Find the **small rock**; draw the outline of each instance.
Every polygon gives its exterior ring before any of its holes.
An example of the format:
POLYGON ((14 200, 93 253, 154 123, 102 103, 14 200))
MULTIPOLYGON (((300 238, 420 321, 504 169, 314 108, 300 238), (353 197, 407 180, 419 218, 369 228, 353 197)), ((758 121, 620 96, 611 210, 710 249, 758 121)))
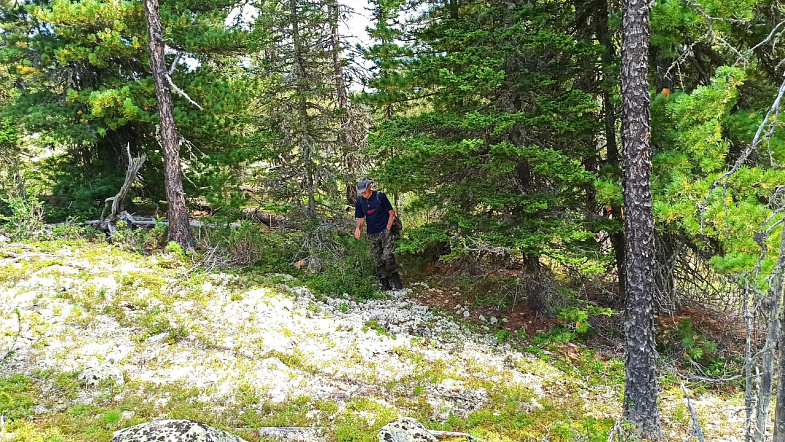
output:
POLYGON ((478 319, 483 322, 487 321, 486 320, 486 317, 485 319, 484 315, 479 315, 479 318, 478 319))
POLYGON ((401 418, 382 427, 378 434, 378 438, 379 442, 438 442, 437 438, 428 432, 428 430, 419 422, 412 418, 401 418))
POLYGON ((10 242, 10 238, 4 235, 0 234, 0 243, 5 242, 10 242))
POLYGON ((184 441, 195 442, 244 442, 240 437, 195 421, 185 420, 159 420, 123 429, 115 432, 111 442, 180 442, 184 441))
POLYGON ((499 321, 498 320, 496 317, 492 316, 489 320, 491 324, 495 324, 499 321))
POLYGON ((470 315, 469 311, 464 311, 463 314, 464 318, 468 318, 470 315))
POLYGON ((31 410, 33 414, 38 415, 50 413, 52 410, 43 405, 38 405, 36 406, 31 410))
POLYGON ((122 412, 122 419, 125 420, 130 420, 135 414, 135 412, 131 410, 127 410, 122 412))

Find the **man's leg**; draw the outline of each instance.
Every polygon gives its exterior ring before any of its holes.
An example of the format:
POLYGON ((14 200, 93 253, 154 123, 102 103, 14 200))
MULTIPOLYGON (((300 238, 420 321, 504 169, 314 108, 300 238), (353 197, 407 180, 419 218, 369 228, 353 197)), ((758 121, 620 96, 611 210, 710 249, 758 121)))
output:
POLYGON ((402 282, 398 270, 398 265, 394 257, 395 246, 392 233, 388 230, 383 232, 382 251, 382 260, 384 264, 386 275, 396 290, 399 290, 403 288, 402 282))
POLYGON ((371 255, 374 261, 376 275, 380 282, 383 290, 390 290, 391 288, 389 282, 389 275, 386 270, 386 267, 383 255, 384 255, 384 244, 383 239, 385 235, 385 232, 374 234, 368 234, 367 237, 371 255))

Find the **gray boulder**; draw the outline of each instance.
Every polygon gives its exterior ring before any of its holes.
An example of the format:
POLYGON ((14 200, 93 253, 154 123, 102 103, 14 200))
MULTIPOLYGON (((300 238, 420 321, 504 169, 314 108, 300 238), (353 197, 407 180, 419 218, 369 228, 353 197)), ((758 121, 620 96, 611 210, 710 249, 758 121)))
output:
POLYGON ((234 435, 198 422, 187 420, 157 420, 116 431, 111 442, 245 442, 244 440, 234 435))
POLYGON ((381 429, 378 434, 378 440, 381 442, 436 442, 439 440, 434 436, 419 422, 412 418, 402 418, 388 424, 381 429))

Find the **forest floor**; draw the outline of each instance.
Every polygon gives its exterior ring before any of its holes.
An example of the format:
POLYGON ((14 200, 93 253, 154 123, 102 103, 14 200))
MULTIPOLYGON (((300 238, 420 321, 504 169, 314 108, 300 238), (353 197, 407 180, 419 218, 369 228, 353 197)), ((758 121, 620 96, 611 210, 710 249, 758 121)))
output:
MULTIPOLYGON (((480 302, 448 278, 408 281, 407 288, 361 301, 311 292, 296 276, 245 269, 208 273, 195 268, 189 258, 168 252, 145 257, 104 243, 50 241, 31 244, 0 244, 0 414, 5 415, 5 432, 14 433, 17 441, 109 441, 116 430, 157 418, 193 419, 231 432, 251 441, 279 440, 261 429, 268 427, 304 427, 289 440, 326 441, 374 441, 379 427, 400 416, 412 416, 431 429, 467 432, 488 442, 536 440, 605 440, 621 413, 624 375, 620 339, 589 334, 584 338, 562 339, 554 330, 569 330, 570 322, 533 316, 522 303, 501 309, 491 301, 480 302)), ((741 440, 744 420, 743 393, 735 385, 699 382, 664 360, 660 372, 660 407, 667 440, 685 441, 694 429, 681 384, 686 384, 707 441, 741 440)), ((711 335, 694 333, 694 344, 687 349, 711 350, 711 335)), ((663 326, 684 333, 684 318, 674 314, 663 326)), ((708 315, 687 311, 695 328, 708 315)))

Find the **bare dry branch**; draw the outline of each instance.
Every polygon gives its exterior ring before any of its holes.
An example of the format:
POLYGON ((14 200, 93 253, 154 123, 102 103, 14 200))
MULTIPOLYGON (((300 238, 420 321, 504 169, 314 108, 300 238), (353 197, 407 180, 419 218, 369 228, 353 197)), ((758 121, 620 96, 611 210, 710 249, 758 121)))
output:
POLYGON ((430 434, 438 438, 446 438, 463 437, 469 440, 473 441, 484 442, 483 440, 466 433, 446 431, 428 430, 430 434))
POLYGON ((682 382, 681 386, 685 396, 687 403, 688 409, 691 415, 693 424, 693 429, 687 440, 692 439, 690 438, 695 437, 701 442, 705 442, 701 427, 694 409, 691 402, 688 392, 683 383, 682 382))
POLYGON ((171 74, 166 73, 165 77, 170 87, 176 92, 182 96, 192 104, 200 110, 205 110, 193 100, 183 91, 175 85, 170 75, 171 74))
POLYGON ((179 61, 182 56, 182 54, 178 52, 175 57, 171 66, 168 72, 168 75, 171 76, 174 72, 179 61))
POLYGON ((110 220, 117 218, 122 210, 122 203, 136 178, 146 158, 144 154, 134 160, 130 152, 130 144, 127 145, 128 164, 125 181, 120 190, 114 197, 107 198, 105 201, 105 205, 101 215, 101 220, 104 221, 104 214, 111 201, 111 211, 109 215, 110 220))
POLYGON ((693 2, 689 0, 684 0, 684 2, 691 6, 703 17, 707 20, 711 22, 718 21, 731 23, 744 24, 748 21, 737 19, 727 18, 713 17, 707 14, 703 9, 701 4, 693 2))

